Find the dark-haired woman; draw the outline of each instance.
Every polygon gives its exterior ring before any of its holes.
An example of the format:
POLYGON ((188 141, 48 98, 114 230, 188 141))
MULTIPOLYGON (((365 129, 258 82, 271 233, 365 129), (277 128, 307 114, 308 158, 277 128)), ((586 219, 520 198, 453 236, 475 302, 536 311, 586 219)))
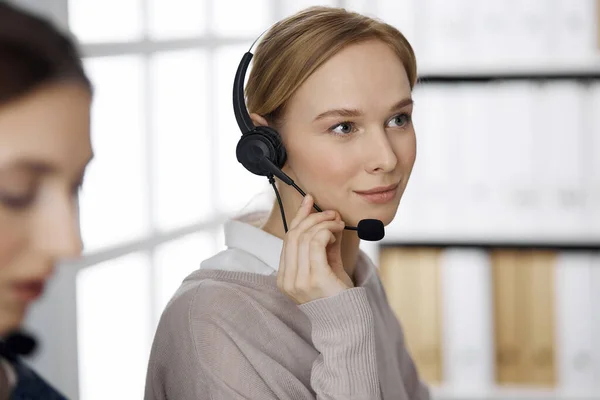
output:
POLYGON ((40 296, 58 261, 80 255, 82 248, 79 226, 77 194, 87 165, 92 156, 90 125, 91 86, 83 70, 80 59, 72 41, 47 22, 0 1, 0 399, 63 399, 65 398, 25 365, 7 343, 7 339, 18 330, 31 303, 40 296))

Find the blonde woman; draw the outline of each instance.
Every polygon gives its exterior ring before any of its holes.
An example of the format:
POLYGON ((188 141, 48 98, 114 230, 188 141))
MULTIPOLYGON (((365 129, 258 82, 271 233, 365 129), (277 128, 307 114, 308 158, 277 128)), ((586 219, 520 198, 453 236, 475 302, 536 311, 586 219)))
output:
POLYGON ((147 373, 146 400, 236 399, 421 400, 430 397, 405 346, 402 329, 390 306, 374 265, 359 248, 360 239, 355 231, 344 231, 344 226, 356 226, 361 219, 380 219, 386 226, 393 220, 412 171, 416 155, 415 132, 411 120, 412 106, 411 93, 416 80, 416 60, 411 46, 398 30, 380 21, 338 8, 313 7, 274 24, 257 46, 246 92, 248 109, 254 125, 277 129, 288 155, 282 170, 309 194, 304 198, 293 188, 277 180, 282 205, 292 220, 284 222, 278 201, 265 215, 253 214, 228 222, 225 229, 227 249, 203 262, 199 270, 187 277, 164 311, 155 336, 147 373), (313 212, 315 202, 325 211, 313 212))
POLYGON ((82 181, 85 168, 92 155, 90 131, 91 86, 82 68, 80 59, 72 42, 48 22, 0 1, 0 399, 32 399, 59 400, 65 398, 24 364, 16 346, 12 346, 30 305, 43 294, 44 288, 59 260, 78 256, 82 248, 79 227, 77 193, 82 181))

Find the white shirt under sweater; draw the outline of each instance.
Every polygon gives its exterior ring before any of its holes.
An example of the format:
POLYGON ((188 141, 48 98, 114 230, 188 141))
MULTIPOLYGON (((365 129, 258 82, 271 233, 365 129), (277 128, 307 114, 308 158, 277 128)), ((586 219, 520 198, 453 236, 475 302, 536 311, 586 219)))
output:
POLYGON ((190 400, 194 399, 233 400, 317 399, 321 400, 429 400, 429 389, 421 380, 404 343, 403 332, 389 304, 375 268, 366 255, 360 251, 355 274, 356 286, 330 298, 320 299, 299 306, 276 288, 276 278, 283 241, 255 226, 264 215, 252 214, 241 220, 229 220, 225 226, 225 242, 227 249, 202 262, 200 268, 185 280, 164 311, 153 342, 146 381, 145 400, 190 400))

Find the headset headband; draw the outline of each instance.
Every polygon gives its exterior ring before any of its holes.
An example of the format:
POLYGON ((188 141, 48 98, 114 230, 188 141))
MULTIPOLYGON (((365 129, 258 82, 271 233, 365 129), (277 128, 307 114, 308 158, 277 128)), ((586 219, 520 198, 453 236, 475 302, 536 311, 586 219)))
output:
POLYGON ((267 29, 253 42, 249 50, 244 54, 236 72, 233 87, 233 105, 235 117, 242 134, 244 135, 252 131, 255 127, 249 115, 245 101, 244 88, 245 76, 253 55, 251 51, 256 43, 264 34, 269 29, 267 29))

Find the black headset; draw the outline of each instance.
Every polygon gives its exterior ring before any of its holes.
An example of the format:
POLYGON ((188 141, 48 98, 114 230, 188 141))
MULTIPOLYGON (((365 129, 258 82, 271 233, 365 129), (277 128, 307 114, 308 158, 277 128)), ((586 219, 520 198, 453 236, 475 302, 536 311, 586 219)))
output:
POLYGON ((237 160, 249 171, 256 175, 269 177, 273 175, 277 176, 286 183, 290 184, 291 179, 281 171, 287 159, 287 154, 279 133, 273 128, 266 126, 255 126, 250 117, 245 103, 244 88, 244 82, 247 69, 254 54, 250 52, 245 53, 238 67, 235 77, 233 91, 233 102, 234 112, 238 125, 243 133, 236 147, 237 160))
MULTIPOLYGON (((244 54, 237 69, 233 86, 233 105, 235 117, 242 134, 236 148, 236 158, 247 170, 256 175, 267 177, 275 192, 281 213, 285 232, 287 233, 288 229, 283 204, 275 183, 274 176, 278 177, 283 182, 295 188, 304 197, 306 194, 282 169, 287 159, 287 153, 278 131, 268 126, 255 126, 249 115, 245 102, 244 89, 245 76, 253 55, 250 51, 258 39, 256 39, 249 51, 244 54)), ((381 240, 385 236, 383 221, 372 219, 360 220, 357 227, 348 226, 344 229, 357 231, 359 237, 364 240, 373 241, 381 240)), ((317 212, 322 212, 321 208, 314 202, 313 207, 317 212)))

